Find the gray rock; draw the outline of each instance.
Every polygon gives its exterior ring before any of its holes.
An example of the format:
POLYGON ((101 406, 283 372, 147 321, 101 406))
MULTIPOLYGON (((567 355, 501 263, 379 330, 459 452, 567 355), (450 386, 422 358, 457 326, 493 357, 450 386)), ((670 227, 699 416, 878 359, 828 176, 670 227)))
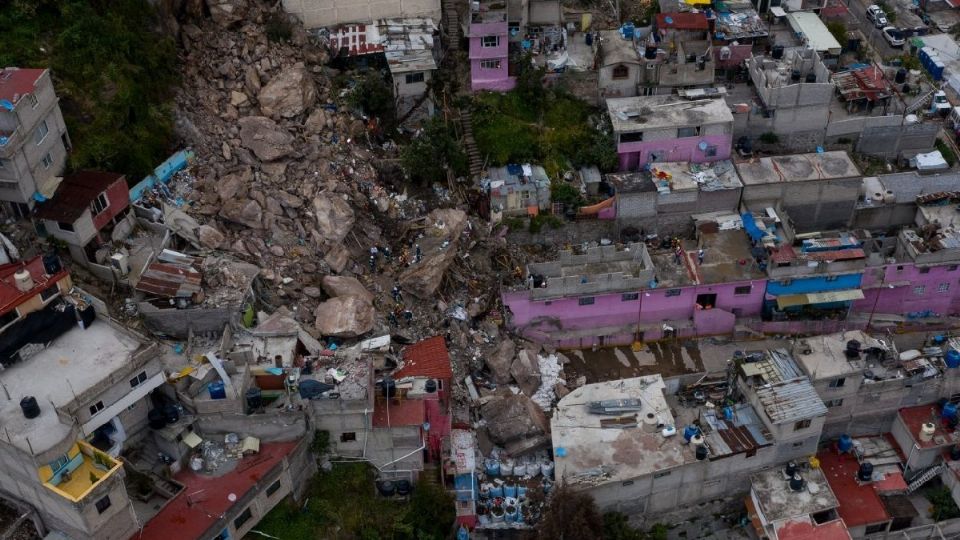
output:
POLYGON ((536 352, 530 349, 522 349, 517 355, 512 364, 509 372, 525 394, 532 397, 540 387, 541 383, 541 375, 536 352))
POLYGON ((312 286, 308 286, 303 289, 303 294, 310 298, 319 298, 322 296, 322 292, 320 288, 312 286))
POLYGON ((491 372, 493 380, 498 384, 508 384, 511 380, 510 370, 516 353, 516 347, 513 341, 506 339, 499 343, 499 347, 486 357, 486 363, 491 372))
POLYGON ((317 90, 311 74, 303 64, 299 63, 283 70, 267 83, 260 91, 258 95, 258 101, 263 114, 273 117, 293 118, 301 114, 316 102, 317 90))
POLYGON ((400 276, 400 282, 405 290, 419 298, 424 299, 433 297, 441 282, 444 274, 457 255, 458 240, 466 225, 467 219, 466 213, 457 209, 438 209, 430 213, 428 223, 431 227, 443 223, 440 236, 428 236, 421 241, 422 255, 422 261, 405 269, 400 276), (444 241, 449 243, 443 248, 444 241))
POLYGON ((275 194, 279 200, 280 204, 285 207, 297 209, 303 207, 303 200, 299 197, 295 195, 289 193, 285 191, 277 191, 275 194))
POLYGON ((251 65, 247 65, 244 71, 244 81, 247 89, 252 93, 257 94, 261 88, 261 83, 259 75, 255 67, 251 65))
POLYGON ((309 131, 316 133, 319 133, 325 131, 327 127, 327 117, 326 113, 323 109, 319 108, 311 112, 304 123, 304 127, 309 131))
POLYGON ((372 303, 374 297, 358 279, 348 276, 337 276, 327 275, 320 281, 324 291, 331 297, 351 296, 358 296, 372 303))
POLYGON ((251 150, 261 161, 272 161, 290 154, 293 150, 292 146, 293 136, 281 128, 271 119, 261 116, 243 117, 237 121, 240 127, 240 138, 243 146, 251 150))
POLYGON ((212 19, 218 24, 224 27, 228 27, 243 20, 247 15, 249 8, 247 0, 206 0, 207 5, 212 19))
POLYGON ((315 311, 316 320, 315 327, 320 334, 327 336, 350 338, 360 336, 372 330, 375 319, 375 311, 372 303, 358 296, 351 295, 333 298, 320 304, 315 311))
POLYGON ((263 229, 262 216, 262 210, 260 206, 256 201, 249 199, 235 199, 225 200, 219 214, 224 219, 256 229, 263 229))
POLYGON ((210 249, 214 249, 220 246, 225 241, 225 236, 213 226, 205 224, 196 229, 196 233, 198 240, 203 247, 210 249))
POLYGON ((355 222, 354 212, 350 205, 341 197, 327 193, 322 193, 313 199, 313 206, 319 232, 325 242, 338 244, 343 241, 355 222))
POLYGON ((549 432, 549 424, 543 411, 528 397, 522 394, 517 394, 489 401, 481 407, 481 413, 487 424, 488 435, 495 444, 504 445, 516 441, 541 436, 549 432))

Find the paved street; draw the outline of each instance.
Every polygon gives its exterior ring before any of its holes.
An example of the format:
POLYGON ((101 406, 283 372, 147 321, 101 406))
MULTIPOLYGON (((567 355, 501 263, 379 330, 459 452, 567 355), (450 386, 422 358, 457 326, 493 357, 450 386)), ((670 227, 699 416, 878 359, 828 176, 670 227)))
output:
MULTIPOLYGON (((866 16, 866 8, 873 3, 871 0, 849 0, 848 7, 850 11, 850 16, 847 23, 848 30, 858 29, 866 36, 868 41, 884 60, 903 54, 904 49, 890 47, 882 35, 880 29, 876 28, 873 24, 866 16)), ((892 25, 897 26, 896 22, 892 25)))

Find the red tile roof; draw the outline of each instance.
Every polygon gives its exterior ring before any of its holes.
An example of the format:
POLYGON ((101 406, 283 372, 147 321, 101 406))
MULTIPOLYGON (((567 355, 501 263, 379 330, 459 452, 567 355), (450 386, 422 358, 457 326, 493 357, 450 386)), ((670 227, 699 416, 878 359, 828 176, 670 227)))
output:
POLYGON ((67 274, 66 268, 52 275, 46 275, 41 255, 28 261, 21 261, 0 266, 0 315, 8 313, 17 306, 38 294, 45 289, 53 285, 67 274), (34 283, 34 287, 28 291, 22 292, 16 287, 13 276, 22 268, 26 268, 29 272, 34 283))
POLYGON ((884 522, 891 519, 873 484, 860 484, 855 477, 860 465, 854 456, 847 454, 839 454, 830 448, 817 455, 822 470, 839 503, 838 513, 848 527, 854 527, 884 522))
POLYGON ((701 30, 706 31, 709 27, 705 14, 701 13, 658 13, 656 20, 656 27, 660 30, 668 29, 685 30, 701 30))
POLYGON ((415 399, 406 399, 399 402, 385 399, 376 399, 372 421, 374 428, 382 428, 421 425, 426 421, 426 408, 423 400, 415 399))
POLYGON ((435 336, 409 346, 403 351, 404 366, 393 374, 394 380, 406 377, 426 377, 442 379, 449 379, 453 376, 449 354, 442 336, 435 336))
POLYGON ((785 521, 777 528, 776 533, 778 540, 850 540, 851 536, 847 527, 842 520, 836 520, 818 525, 810 521, 808 517, 803 519, 789 520, 785 521))
POLYGON ((941 423, 939 413, 934 405, 921 405, 919 406, 903 408, 898 411, 898 415, 905 425, 907 430, 914 442, 922 448, 931 448, 941 446, 948 446, 953 443, 947 438, 941 438, 952 431, 941 423), (936 427, 933 438, 929 441, 920 441, 919 434, 922 424, 932 422, 936 427), (942 442, 937 442, 938 437, 942 442))
POLYGON ((46 70, 44 69, 29 69, 5 68, 0 71, 0 99, 9 101, 15 105, 20 98, 25 95, 34 91, 36 81, 40 79, 46 70))
MULTIPOLYGON (((36 217, 44 219, 66 223, 72 223, 83 214, 97 197, 115 183, 119 181, 125 181, 123 175, 116 173, 83 171, 65 176, 52 199, 37 206, 36 217)), ((126 204, 126 201, 111 201, 126 204)))
POLYGON ((230 501, 230 495, 235 495, 234 501, 239 501, 277 464, 294 449, 297 442, 263 443, 259 454, 242 459, 232 471, 217 477, 195 473, 188 469, 180 472, 174 478, 186 487, 155 516, 146 523, 141 533, 136 533, 130 540, 170 540, 179 538, 188 539, 200 538, 236 503, 230 501))

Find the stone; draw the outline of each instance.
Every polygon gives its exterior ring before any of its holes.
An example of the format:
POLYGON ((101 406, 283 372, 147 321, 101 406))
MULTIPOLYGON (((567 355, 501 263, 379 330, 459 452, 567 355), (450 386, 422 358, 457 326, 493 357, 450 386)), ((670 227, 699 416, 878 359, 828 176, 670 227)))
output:
POLYGON ((374 300, 374 296, 358 279, 347 276, 335 276, 329 275, 322 278, 321 285, 324 291, 331 297, 351 296, 358 296, 370 302, 374 300))
POLYGON ((246 172, 232 173, 222 176, 217 183, 215 189, 221 200, 226 201, 232 200, 239 195, 244 197, 246 193, 246 186, 250 179, 249 171, 246 172))
POLYGON ((256 68, 251 65, 246 65, 244 72, 244 83, 249 92, 255 94, 259 93, 261 86, 260 78, 256 68))
POLYGON ((517 355, 510 368, 510 373, 525 394, 532 397, 540 387, 541 381, 541 375, 536 351, 529 349, 522 349, 517 355))
POLYGON ((350 205, 341 197, 327 193, 323 193, 314 198, 313 203, 314 212, 319 232, 326 243, 339 243, 343 241, 355 222, 354 212, 350 205))
POLYGON ((466 213, 457 209, 437 209, 430 213, 427 222, 429 233, 439 232, 438 236, 428 234, 420 241, 422 256, 421 262, 410 266, 401 273, 399 280, 405 291, 421 299, 432 298, 439 287, 445 272, 456 257, 458 241, 466 225, 467 219, 466 213))
POLYGON ((495 444, 504 445, 512 442, 541 436, 549 432, 549 424, 543 411, 528 396, 521 394, 514 395, 491 400, 481 406, 481 413, 487 424, 488 435, 495 444))
POLYGON ((279 257, 283 257, 285 254, 285 250, 282 246, 276 245, 274 245, 270 247, 270 252, 275 256, 279 257))
POLYGON ((490 370, 493 380, 498 384, 509 384, 511 380, 510 370, 516 353, 516 346, 512 340, 504 339, 492 353, 487 356, 486 361, 487 366, 490 370))
POLYGON ((230 94, 230 104, 235 107, 244 106, 249 104, 249 98, 245 93, 234 90, 230 94))
POLYGON ((322 290, 318 287, 312 286, 308 286, 303 289, 303 294, 310 298, 314 298, 314 299, 322 297, 322 290))
POLYGON ((304 123, 304 127, 310 132, 319 133, 325 131, 327 127, 327 116, 325 110, 318 108, 311 112, 304 123))
POLYGON ((349 295, 330 299, 320 304, 314 312, 316 317, 315 326, 320 334, 326 336, 349 338, 359 337, 373 329, 375 318, 375 311, 371 302, 356 295, 349 295))
POLYGON ((570 393, 570 390, 562 383, 559 382, 554 385, 553 389, 556 396, 558 400, 563 398, 570 393))
POLYGON ((232 153, 229 143, 223 142, 221 146, 221 153, 225 160, 230 161, 232 158, 232 153))
POLYGON ((261 110, 265 115, 273 117, 292 118, 301 114, 316 103, 317 91, 312 75, 301 62, 283 70, 262 87, 257 97, 261 110))
POLYGON ((285 207, 297 209, 303 207, 303 200, 299 197, 288 192, 284 191, 277 191, 275 194, 279 201, 281 205, 285 207))
POLYGON ((196 233, 199 243, 204 247, 210 249, 214 249, 220 246, 225 240, 225 236, 221 232, 211 225, 205 224, 196 229, 196 233))
POLYGON ((240 129, 240 137, 242 145, 252 151, 261 161, 272 161, 290 154, 293 150, 292 146, 293 136, 279 126, 269 118, 261 116, 251 116, 238 119, 240 129))
POLYGON ((336 244, 328 249, 324 257, 324 261, 332 271, 338 273, 343 272, 350 260, 351 256, 349 251, 345 247, 340 244, 336 244))
POLYGON ((218 24, 224 27, 228 27, 238 22, 242 21, 246 17, 249 7, 247 0, 206 0, 207 6, 209 10, 211 18, 218 24))
POLYGON ((225 200, 219 214, 224 219, 256 229, 263 229, 262 216, 262 210, 260 206, 256 201, 249 199, 241 199, 235 198, 233 199, 225 200))

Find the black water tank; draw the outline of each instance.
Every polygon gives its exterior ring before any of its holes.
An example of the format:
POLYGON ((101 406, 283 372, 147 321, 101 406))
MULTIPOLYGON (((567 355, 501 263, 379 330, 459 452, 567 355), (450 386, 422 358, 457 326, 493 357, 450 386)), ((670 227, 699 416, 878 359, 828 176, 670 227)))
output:
POLYGON ((695 452, 695 456, 697 460, 702 460, 706 459, 708 453, 705 445, 697 445, 695 452))
POLYGON ((858 340, 852 339, 847 342, 845 351, 845 355, 849 358, 859 358, 861 350, 861 344, 858 340))
POLYGON ((872 480, 873 471, 873 467, 872 463, 868 462, 861 463, 857 473, 857 479, 862 482, 868 482, 872 480))
POLYGON ((395 396, 396 392, 396 384, 394 380, 390 378, 384 378, 381 386, 384 397, 391 398, 395 396))
POLYGON ((396 482, 396 494, 402 496, 409 495, 412 490, 412 486, 410 481, 402 479, 396 482))
POLYGON ((387 480, 377 481, 377 488, 381 495, 386 497, 393 496, 396 492, 396 485, 391 481, 387 480))
POLYGON ((656 45, 651 47, 649 46, 645 48, 645 58, 649 60, 656 59, 657 55, 657 49, 656 45))
POLYGON ((166 425, 166 418, 163 412, 159 409, 153 409, 148 412, 148 420, 150 428, 155 429, 163 429, 166 425))
POLYGON ((901 68, 896 72, 895 79, 895 84, 903 84, 906 80, 908 72, 907 68, 901 68))
POLYGON ((815 83, 816 81, 816 74, 812 72, 806 75, 805 82, 808 83, 815 83))
POLYGON ((257 387, 252 387, 247 390, 245 395, 247 407, 250 409, 259 409, 262 405, 262 396, 261 389, 257 387))
POLYGON ((54 253, 48 253, 43 256, 42 261, 45 274, 49 275, 53 275, 62 270, 62 264, 59 257, 54 253))
POLYGON ((437 384, 436 380, 432 379, 428 379, 425 384, 425 392, 428 393, 433 393, 437 391, 437 384))
POLYGON ((787 463, 785 472, 787 476, 791 478, 796 474, 797 470, 797 466, 795 462, 791 461, 787 463))
POLYGON ((794 69, 791 73, 791 80, 794 82, 798 82, 801 78, 801 74, 800 70, 794 69))
POLYGON ((169 404, 163 407, 163 413, 166 424, 173 424, 180 420, 180 414, 178 408, 171 404, 169 404))
POLYGON ((772 59, 782 59, 784 52, 784 45, 774 45, 772 48, 772 59))
POLYGON ((28 396, 21 399, 20 404, 23 414, 28 419, 35 418, 40 415, 41 411, 36 398, 32 396, 28 396))
POLYGON ((956 461, 960 460, 960 446, 955 446, 951 448, 950 453, 950 457, 951 461, 956 461))
POLYGON ((798 474, 794 474, 794 475, 790 477, 789 484, 790 489, 794 491, 801 491, 804 486, 804 481, 802 477, 798 474))

